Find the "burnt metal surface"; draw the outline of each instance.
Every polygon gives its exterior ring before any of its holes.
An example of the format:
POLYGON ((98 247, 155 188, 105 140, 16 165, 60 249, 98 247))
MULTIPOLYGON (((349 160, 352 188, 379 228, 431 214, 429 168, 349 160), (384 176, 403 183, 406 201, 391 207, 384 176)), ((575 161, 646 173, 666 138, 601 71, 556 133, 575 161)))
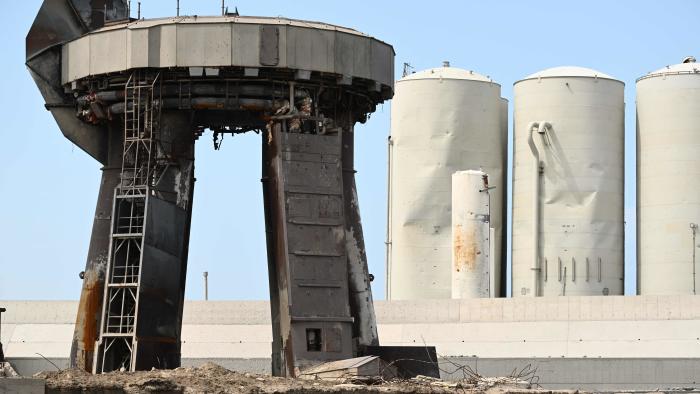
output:
POLYGON ((128 0, 46 0, 42 4, 26 38, 26 59, 30 59, 47 49, 54 46, 59 45, 79 37, 87 32, 98 29, 104 26, 106 22, 128 19, 128 0))
POLYGON ((180 362, 180 331, 189 234, 193 178, 194 130, 187 112, 162 111, 160 72, 135 71, 126 83, 123 95, 127 109, 124 113, 122 164, 120 170, 120 181, 114 191, 108 263, 105 278, 99 335, 92 370, 100 373, 118 370, 146 370, 178 367, 180 362))
POLYGON ((357 346, 375 346, 379 344, 371 286, 359 207, 357 188, 355 182, 354 155, 354 123, 350 119, 347 129, 342 134, 342 154, 343 176, 345 233, 350 303, 355 319, 353 323, 353 336, 357 341, 357 346))
POLYGON ((110 142, 108 162, 106 166, 102 168, 102 176, 99 190, 88 253, 84 274, 82 290, 78 306, 78 310, 71 349, 70 359, 72 367, 88 371, 92 370, 95 343, 98 339, 103 297, 105 274, 109 254, 110 228, 114 191, 120 182, 123 132, 121 127, 114 125, 109 128, 110 142))
MULTIPOLYGON (((27 67, 64 136, 104 165, 71 354, 71 365, 94 372, 178 367, 180 362, 180 338, 194 182, 194 141, 206 130, 212 130, 216 141, 218 136, 252 131, 262 134, 263 161, 262 165, 273 339, 272 360, 274 375, 298 376, 300 371, 317 363, 353 357, 378 340, 354 175, 354 124, 365 121, 377 105, 393 95, 393 49, 388 45, 348 29, 319 24, 286 26, 266 18, 212 19, 212 29, 219 32, 240 31, 255 51, 253 65, 234 59, 213 66, 206 63, 213 57, 198 58, 187 52, 205 31, 193 19, 176 26, 192 40, 178 40, 177 48, 194 64, 165 66, 150 59, 141 66, 82 74, 88 56, 82 49, 86 34, 105 26, 89 40, 121 48, 117 33, 140 34, 116 20, 129 18, 124 0, 46 0, 27 38, 27 67), (308 49, 328 38, 335 44, 323 49, 336 60, 327 64, 324 55, 308 58, 308 49), (67 66, 77 67, 76 76, 62 81, 61 70, 67 66), (352 75, 339 75, 336 70, 351 70, 352 75)), ((91 57, 109 50, 91 45, 91 57)), ((150 21, 140 21, 148 34, 150 21)))
POLYGON ((75 106, 72 95, 66 94, 61 82, 61 55, 62 45, 104 25, 106 19, 105 9, 110 20, 128 19, 127 0, 45 0, 42 5, 26 37, 26 65, 45 101, 45 106, 51 113, 65 137, 103 164, 107 165, 109 139, 107 127, 103 125, 98 126, 82 122, 75 117, 75 106))
POLYGON ((277 303, 273 309, 280 314, 272 319, 277 325, 281 340, 278 359, 283 370, 274 372, 281 375, 297 376, 300 370, 319 362, 352 357, 352 316, 350 311, 346 262, 341 157, 341 138, 340 134, 328 135, 291 133, 280 131, 283 127, 278 124, 267 133, 267 178, 273 182, 265 199, 271 203, 273 242, 267 246, 272 251, 277 285, 271 292, 277 303))

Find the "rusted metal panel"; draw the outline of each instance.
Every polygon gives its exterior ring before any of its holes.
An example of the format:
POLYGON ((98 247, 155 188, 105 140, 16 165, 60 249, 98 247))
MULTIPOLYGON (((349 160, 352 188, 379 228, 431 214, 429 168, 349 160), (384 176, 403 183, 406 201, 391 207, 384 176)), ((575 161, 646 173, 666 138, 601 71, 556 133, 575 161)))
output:
POLYGON ((83 287, 81 293, 71 351, 71 366, 87 371, 92 371, 92 366, 95 343, 98 338, 100 317, 102 308, 102 300, 104 288, 104 278, 109 251, 109 229, 111 218, 111 209, 113 198, 113 191, 119 181, 120 170, 116 169, 105 169, 103 173, 93 226, 87 261, 84 273, 83 287))
POLYGON ((100 316, 102 308, 105 274, 109 252, 110 228, 114 191, 120 180, 122 147, 122 132, 120 127, 112 127, 109 132, 110 140, 110 146, 107 164, 102 170, 102 177, 98 194, 91 237, 84 274, 83 285, 79 302, 70 355, 70 362, 72 367, 88 371, 92 371, 95 344, 99 335, 100 316))

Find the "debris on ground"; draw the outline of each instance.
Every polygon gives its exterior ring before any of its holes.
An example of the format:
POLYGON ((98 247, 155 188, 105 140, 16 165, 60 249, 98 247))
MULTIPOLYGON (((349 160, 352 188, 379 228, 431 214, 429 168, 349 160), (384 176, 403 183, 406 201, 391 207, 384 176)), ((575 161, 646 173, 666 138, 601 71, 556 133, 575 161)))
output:
POLYGON ((0 377, 19 377, 19 376, 9 362, 0 362, 0 377))
MULTIPOLYGON (((407 379, 382 380, 375 384, 359 384, 351 379, 345 381, 303 380, 231 371, 214 363, 207 363, 197 367, 182 367, 171 370, 157 370, 134 372, 113 372, 97 375, 93 375, 81 370, 74 369, 38 373, 34 377, 46 379, 47 393, 81 391, 85 392, 144 393, 291 393, 449 393, 461 392, 478 393, 482 392, 495 393, 536 393, 545 391, 529 389, 529 383, 512 378, 483 378, 477 381, 452 382, 424 376, 407 379)), ((574 393, 571 391, 560 391, 560 393, 574 393)))

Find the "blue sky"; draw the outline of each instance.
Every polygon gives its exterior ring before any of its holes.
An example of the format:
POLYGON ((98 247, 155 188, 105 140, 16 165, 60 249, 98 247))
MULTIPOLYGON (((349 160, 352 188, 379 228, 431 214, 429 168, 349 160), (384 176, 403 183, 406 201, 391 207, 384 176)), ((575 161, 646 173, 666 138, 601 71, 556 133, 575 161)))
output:
MULTIPOLYGON (((626 104, 626 294, 635 294, 635 79, 648 72, 679 61, 690 54, 700 58, 700 35, 697 31, 700 1, 461 1, 405 2, 383 1, 228 1, 229 7, 237 6, 242 15, 280 16, 322 21, 354 28, 394 45, 396 53, 396 75, 400 76, 402 63, 410 62, 417 70, 437 66, 448 59, 453 66, 471 69, 489 76, 502 85, 502 95, 511 100, 513 82, 535 71, 559 65, 576 65, 594 68, 626 82, 626 104)), ((0 28, 0 66, 4 88, 0 98, 0 118, 2 122, 0 148, 0 299, 78 299, 81 283, 78 274, 84 267, 100 175, 98 163, 62 137, 24 66, 24 38, 42 1, 26 0, 3 3, 4 21, 0 28)), ((197 176, 186 296, 190 299, 203 298, 202 271, 210 272, 210 299, 268 299, 263 212, 261 194, 259 136, 251 133, 225 139, 221 151, 213 151, 209 133, 201 138, 197 147, 197 176)), ((385 298, 384 255, 386 200, 386 140, 390 127, 390 102, 380 107, 367 124, 357 127, 356 163, 358 188, 370 269, 376 278, 373 289, 377 300, 385 298)), ((219 0, 181 0, 181 14, 216 15, 221 11, 219 0)), ((142 15, 147 18, 174 15, 176 0, 142 0, 142 15)))

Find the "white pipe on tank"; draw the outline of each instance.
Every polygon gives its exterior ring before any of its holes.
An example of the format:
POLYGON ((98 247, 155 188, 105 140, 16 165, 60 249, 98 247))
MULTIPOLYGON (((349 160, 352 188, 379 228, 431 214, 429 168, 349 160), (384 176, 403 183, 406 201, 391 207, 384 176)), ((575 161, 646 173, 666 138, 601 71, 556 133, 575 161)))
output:
POLYGON ((392 207, 391 203, 392 195, 392 154, 393 142, 390 135, 387 140, 387 213, 386 217, 387 225, 385 245, 386 249, 386 259, 385 263, 386 281, 385 287, 387 300, 391 300, 391 282, 392 278, 391 273, 391 260, 392 234, 391 221, 392 207))
POLYGON ((533 245, 533 259, 532 263, 533 279, 533 297, 537 297, 539 293, 539 274, 541 270, 539 266, 540 234, 540 181, 541 171, 544 165, 540 160, 540 155, 533 137, 533 131, 537 128, 537 133, 544 136, 547 129, 551 129, 551 125, 549 122, 541 121, 539 122, 531 122, 528 126, 528 144, 534 157, 533 196, 533 218, 532 223, 533 245))

